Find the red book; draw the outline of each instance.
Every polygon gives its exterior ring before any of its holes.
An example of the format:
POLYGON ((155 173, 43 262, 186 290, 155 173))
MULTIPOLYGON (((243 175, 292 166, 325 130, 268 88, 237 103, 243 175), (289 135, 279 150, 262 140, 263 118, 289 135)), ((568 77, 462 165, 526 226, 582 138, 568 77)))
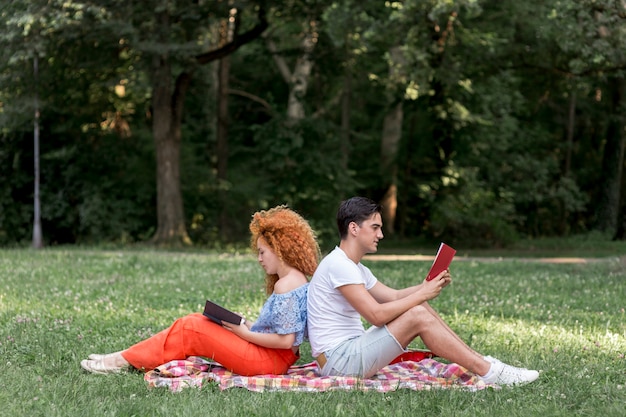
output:
POLYGON ((435 258, 428 274, 425 280, 429 281, 433 279, 440 273, 448 268, 454 257, 456 250, 446 244, 442 242, 438 250, 435 258))

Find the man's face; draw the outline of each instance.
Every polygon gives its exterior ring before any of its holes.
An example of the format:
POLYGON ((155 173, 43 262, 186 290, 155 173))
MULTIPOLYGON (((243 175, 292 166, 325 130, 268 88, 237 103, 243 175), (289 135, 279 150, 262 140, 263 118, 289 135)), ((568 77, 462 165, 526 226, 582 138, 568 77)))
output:
POLYGON ((357 234, 357 238, 365 253, 373 253, 377 252, 378 243, 384 236, 382 230, 382 219, 380 213, 374 213, 370 218, 362 222, 361 226, 356 225, 357 234))

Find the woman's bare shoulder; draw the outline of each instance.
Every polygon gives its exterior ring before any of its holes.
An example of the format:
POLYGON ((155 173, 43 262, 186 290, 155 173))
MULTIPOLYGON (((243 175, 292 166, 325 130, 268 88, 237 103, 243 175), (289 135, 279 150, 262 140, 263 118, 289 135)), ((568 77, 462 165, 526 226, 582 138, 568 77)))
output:
POLYGON ((275 283, 274 290, 275 293, 280 294, 286 293, 294 290, 300 287, 308 282, 308 281, 305 275, 298 271, 293 271, 281 278, 275 283))

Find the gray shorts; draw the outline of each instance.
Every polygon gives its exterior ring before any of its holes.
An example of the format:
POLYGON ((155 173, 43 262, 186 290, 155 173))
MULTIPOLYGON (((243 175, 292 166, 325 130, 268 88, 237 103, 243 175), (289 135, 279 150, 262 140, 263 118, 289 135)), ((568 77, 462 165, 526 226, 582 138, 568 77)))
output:
POLYGON ((389 331, 386 326, 380 327, 371 326, 363 335, 349 339, 341 343, 336 347, 324 352, 327 362, 321 370, 322 376, 359 376, 364 378, 368 378, 373 375, 397 357, 406 351, 389 331))

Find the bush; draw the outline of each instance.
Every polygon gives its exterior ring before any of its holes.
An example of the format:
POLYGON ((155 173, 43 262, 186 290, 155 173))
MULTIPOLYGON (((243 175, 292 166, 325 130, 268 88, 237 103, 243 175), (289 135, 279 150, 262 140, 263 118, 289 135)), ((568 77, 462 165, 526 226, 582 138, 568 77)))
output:
POLYGON ((465 169, 461 177, 463 182, 451 192, 444 194, 443 198, 433 206, 430 227, 433 236, 445 237, 446 241, 468 244, 474 247, 504 247, 514 242, 518 237, 514 226, 516 218, 515 209, 511 197, 503 193, 499 196, 493 191, 488 189, 476 178, 475 171, 465 169))

